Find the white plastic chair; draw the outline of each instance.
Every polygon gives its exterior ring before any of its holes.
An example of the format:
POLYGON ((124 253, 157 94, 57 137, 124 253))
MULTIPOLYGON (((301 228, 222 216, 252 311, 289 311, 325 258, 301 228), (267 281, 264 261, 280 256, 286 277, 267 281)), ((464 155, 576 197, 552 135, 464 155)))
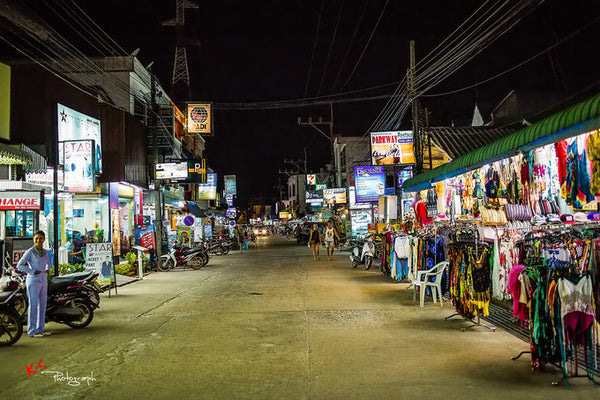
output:
POLYGON ((441 286, 442 274, 450 262, 444 261, 437 264, 432 269, 419 271, 418 270, 416 279, 412 280, 413 290, 413 302, 416 301, 416 291, 418 286, 420 293, 420 307, 424 307, 424 299, 426 287, 431 287, 432 292, 433 302, 436 303, 436 297, 439 296, 441 307, 443 304, 441 286), (430 281, 430 277, 435 277, 435 282, 430 281))

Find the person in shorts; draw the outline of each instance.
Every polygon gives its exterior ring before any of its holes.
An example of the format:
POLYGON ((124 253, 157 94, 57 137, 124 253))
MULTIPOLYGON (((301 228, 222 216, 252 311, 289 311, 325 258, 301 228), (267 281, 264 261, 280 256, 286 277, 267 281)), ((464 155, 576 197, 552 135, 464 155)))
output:
POLYGON ((325 230, 324 234, 324 238, 325 244, 327 251, 328 260, 333 260, 333 256, 335 244, 335 238, 337 237, 338 241, 340 240, 339 236, 337 232, 333 226, 331 221, 329 221, 325 230))

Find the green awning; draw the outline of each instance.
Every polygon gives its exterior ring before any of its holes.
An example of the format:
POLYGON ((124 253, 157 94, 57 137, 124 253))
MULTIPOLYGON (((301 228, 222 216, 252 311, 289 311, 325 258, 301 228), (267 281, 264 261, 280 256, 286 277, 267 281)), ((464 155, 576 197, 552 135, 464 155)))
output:
POLYGON ((542 146, 600 128, 600 92, 594 96, 584 101, 517 131, 496 141, 457 158, 446 164, 425 172, 408 180, 403 184, 402 189, 409 192, 419 191, 432 187, 432 184, 467 172, 481 167, 489 163, 511 157, 521 152, 525 152, 542 146))

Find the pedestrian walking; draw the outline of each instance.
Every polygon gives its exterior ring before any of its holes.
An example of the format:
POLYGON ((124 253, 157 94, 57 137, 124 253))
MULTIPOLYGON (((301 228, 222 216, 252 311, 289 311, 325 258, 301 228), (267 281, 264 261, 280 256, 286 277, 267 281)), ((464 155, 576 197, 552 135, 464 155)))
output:
POLYGON ((243 249, 244 235, 239 225, 236 225, 234 228, 234 236, 236 239, 238 243, 240 250, 240 254, 244 253, 243 252, 243 249))
POLYGON ((27 334, 31 337, 37 338, 50 335, 50 333, 44 331, 45 318, 47 301, 47 274, 52 266, 49 254, 43 247, 45 239, 45 233, 42 231, 35 231, 33 238, 34 245, 27 250, 17 264, 17 269, 27 273, 26 284, 26 288, 29 302, 28 307, 28 318, 27 334))
POLYGON ((331 221, 329 221, 325 230, 324 237, 325 244, 326 246, 328 259, 329 261, 333 260, 333 256, 335 244, 335 237, 338 241, 340 240, 338 232, 334 228, 331 221))
POLYGON ((313 258, 315 261, 320 260, 319 254, 319 250, 321 241, 321 233, 318 228, 318 224, 314 224, 309 237, 309 243, 311 246, 313 254, 313 258))

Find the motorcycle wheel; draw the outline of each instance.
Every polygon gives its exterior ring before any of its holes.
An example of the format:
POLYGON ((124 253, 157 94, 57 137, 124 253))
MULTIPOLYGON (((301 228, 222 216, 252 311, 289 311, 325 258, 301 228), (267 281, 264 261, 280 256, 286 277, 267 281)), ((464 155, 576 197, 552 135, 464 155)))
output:
POLYGON ((82 318, 77 321, 69 321, 64 323, 72 328, 76 329, 80 329, 85 327, 89 325, 92 321, 94 315, 93 308, 85 301, 81 299, 76 299, 72 301, 72 307, 76 308, 82 312, 82 318))
POLYGON ((206 266, 208 263, 210 258, 207 252, 200 252, 199 255, 202 259, 202 267, 206 266))
POLYGON ((188 260, 187 265, 191 267, 192 269, 197 270, 201 268, 205 265, 201 253, 195 255, 188 260))
POLYGON ((355 269, 358 267, 359 263, 353 260, 352 263, 352 267, 355 269))
POLYGON ((365 270, 369 270, 371 268, 372 264, 372 256, 365 256, 365 270))
POLYGON ((159 263, 158 262, 158 267, 159 271, 164 272, 168 272, 169 270, 173 268, 173 261, 171 258, 167 257, 162 257, 159 263))
POLYGON ((23 326, 20 318, 13 314, 5 311, 0 311, 0 347, 8 346, 12 345, 18 341, 22 335, 23 331, 23 326))
POLYGON ((222 245, 223 250, 222 254, 225 255, 229 253, 230 249, 230 247, 225 245, 222 245))

